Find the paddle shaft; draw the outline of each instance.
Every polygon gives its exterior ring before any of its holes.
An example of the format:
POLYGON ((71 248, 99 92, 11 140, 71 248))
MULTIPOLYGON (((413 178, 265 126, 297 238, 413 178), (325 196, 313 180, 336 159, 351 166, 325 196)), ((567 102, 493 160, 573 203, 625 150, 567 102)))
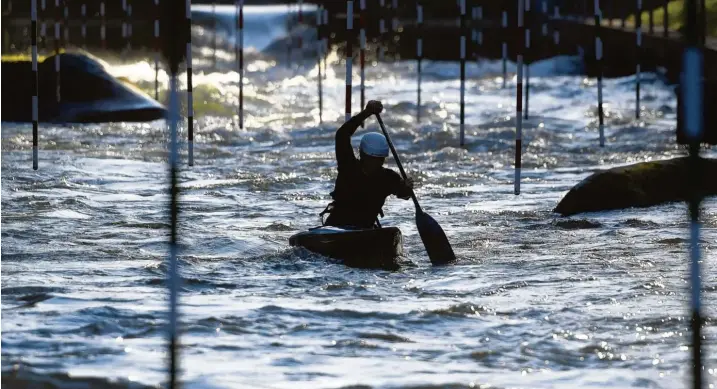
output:
MULTIPOLYGON (((405 181, 408 178, 403 167, 400 159, 396 151, 389 135, 381 118, 380 114, 376 114, 376 117, 379 124, 383 133, 387 140, 389 147, 401 173, 401 174, 405 181)), ((415 195, 413 189, 411 189, 411 197, 418 213, 424 213, 415 195)))

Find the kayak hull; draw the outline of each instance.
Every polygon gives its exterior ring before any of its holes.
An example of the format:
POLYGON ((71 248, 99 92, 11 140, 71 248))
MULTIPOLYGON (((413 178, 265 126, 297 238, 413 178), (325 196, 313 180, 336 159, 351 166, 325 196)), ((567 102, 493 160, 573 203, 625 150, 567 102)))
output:
POLYGON ((392 227, 353 230, 327 226, 313 229, 295 234, 288 239, 291 246, 302 247, 319 254, 342 261, 347 266, 360 268, 396 270, 399 266, 398 261, 403 254, 403 239, 400 229, 392 227))

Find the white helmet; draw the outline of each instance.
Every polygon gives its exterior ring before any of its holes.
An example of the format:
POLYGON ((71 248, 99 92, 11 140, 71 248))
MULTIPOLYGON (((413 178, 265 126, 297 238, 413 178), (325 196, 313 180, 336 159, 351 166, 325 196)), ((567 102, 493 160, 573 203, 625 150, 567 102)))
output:
POLYGON ((388 143, 386 139, 382 134, 376 132, 372 132, 364 135, 361 140, 359 150, 367 155, 375 157, 388 157, 389 153, 389 147, 388 143))

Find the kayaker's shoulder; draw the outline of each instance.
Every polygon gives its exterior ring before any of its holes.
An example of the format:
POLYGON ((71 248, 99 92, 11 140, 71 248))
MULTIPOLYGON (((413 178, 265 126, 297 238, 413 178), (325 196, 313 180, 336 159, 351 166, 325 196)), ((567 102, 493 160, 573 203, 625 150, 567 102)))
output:
POLYGON ((383 171, 384 177, 388 180, 395 181, 393 180, 398 180, 400 181, 402 179, 400 174, 392 169, 383 167, 383 171))

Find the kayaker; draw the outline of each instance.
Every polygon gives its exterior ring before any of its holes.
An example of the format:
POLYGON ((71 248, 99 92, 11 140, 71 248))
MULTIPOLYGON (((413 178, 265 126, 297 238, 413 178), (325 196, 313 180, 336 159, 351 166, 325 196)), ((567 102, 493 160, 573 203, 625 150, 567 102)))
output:
POLYGON ((413 187, 413 180, 409 178, 405 180, 396 172, 383 166, 389 154, 389 145, 383 134, 372 132, 365 134, 361 140, 359 150, 360 157, 356 159, 351 143, 351 138, 363 121, 372 115, 381 113, 383 109, 381 101, 368 101, 364 110, 351 118, 336 131, 335 146, 338 171, 334 190, 331 194, 333 200, 320 215, 325 225, 349 228, 364 228, 381 227, 377 215, 383 216, 382 208, 388 196, 393 195, 405 200, 410 199, 413 187), (322 216, 329 214, 325 222, 322 216))

